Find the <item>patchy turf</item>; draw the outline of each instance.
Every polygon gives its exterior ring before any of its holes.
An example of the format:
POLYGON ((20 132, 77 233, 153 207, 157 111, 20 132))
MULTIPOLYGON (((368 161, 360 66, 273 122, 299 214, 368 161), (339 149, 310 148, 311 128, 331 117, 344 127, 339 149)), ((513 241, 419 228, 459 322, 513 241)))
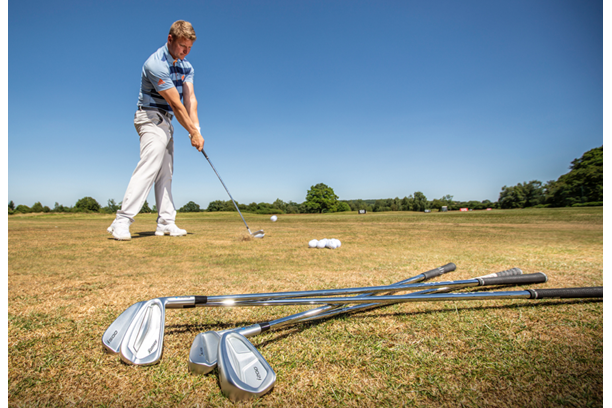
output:
MULTIPOLYGON (((12 406, 234 406, 220 393, 215 373, 203 376, 190 375, 187 366, 189 347, 198 332, 229 328, 284 316, 304 309, 296 307, 168 310, 164 354, 160 364, 150 367, 131 367, 102 352, 101 335, 109 324, 132 303, 156 297, 182 295, 209 295, 391 284, 452 261, 459 267, 447 278, 468 278, 519 266, 526 273, 545 272, 550 278, 543 288, 603 285, 603 208, 566 208, 457 213, 402 213, 283 215, 273 224, 267 216, 245 214, 251 227, 265 229, 265 239, 250 239, 236 213, 179 214, 178 224, 189 231, 188 237, 154 237, 155 215, 140 215, 131 230, 134 239, 126 243, 113 240, 105 231, 114 217, 103 215, 26 215, 9 217, 8 403, 12 406), (342 240, 342 247, 335 250, 307 248, 309 239, 334 238, 342 240)), ((511 300, 404 304, 267 333, 251 339, 278 373, 274 391, 249 405, 269 406, 601 406, 603 402, 603 303, 599 301, 538 301, 511 300)))

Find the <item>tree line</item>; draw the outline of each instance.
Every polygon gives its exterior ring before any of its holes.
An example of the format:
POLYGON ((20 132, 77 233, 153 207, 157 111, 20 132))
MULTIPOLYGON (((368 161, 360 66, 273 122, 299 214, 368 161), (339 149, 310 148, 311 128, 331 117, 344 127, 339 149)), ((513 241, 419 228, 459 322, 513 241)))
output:
MULTIPOLYGON (((515 208, 542 207, 590 206, 603 205, 603 146, 586 151, 582 157, 571 162, 570 171, 555 180, 551 180, 544 184, 537 180, 519 183, 514 186, 503 186, 497 202, 485 201, 454 201, 452 195, 446 195, 438 199, 429 200, 422 192, 418 191, 404 198, 340 200, 332 188, 323 183, 312 186, 307 192, 305 201, 301 203, 291 201, 285 202, 279 198, 272 203, 252 203, 248 204, 236 203, 241 212, 250 212, 260 214, 287 214, 340 212, 364 210, 373 212, 392 211, 411 211, 440 210, 444 207, 451 211, 466 208, 473 210, 492 208, 510 209, 515 208)), ((8 213, 40 213, 87 212, 112 214, 121 208, 121 203, 116 203, 114 199, 108 199, 107 206, 103 207, 92 197, 85 197, 78 200, 73 207, 66 207, 56 202, 53 209, 36 202, 30 207, 21 204, 16 207, 11 200, 8 205, 8 213)), ((202 209, 197 203, 190 201, 177 210, 181 212, 195 212, 236 211, 232 201, 215 200, 209 203, 207 209, 202 209)), ((145 201, 141 213, 157 212, 156 205, 151 206, 145 201)))

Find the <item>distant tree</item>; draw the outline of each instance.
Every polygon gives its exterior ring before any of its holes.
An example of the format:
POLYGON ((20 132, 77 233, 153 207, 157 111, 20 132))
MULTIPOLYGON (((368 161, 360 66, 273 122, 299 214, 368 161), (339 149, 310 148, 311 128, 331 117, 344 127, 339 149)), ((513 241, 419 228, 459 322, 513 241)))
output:
POLYGON ((347 202, 343 201, 342 201, 338 203, 337 207, 337 211, 340 212, 344 212, 351 211, 351 207, 350 206, 347 202))
POLYGON ((322 183, 319 183, 308 190, 306 197, 306 201, 304 204, 306 212, 313 213, 333 212, 337 211, 338 196, 334 192, 332 188, 322 183))
POLYGON ((434 199, 430 204, 430 208, 433 209, 442 210, 440 209, 444 206, 447 206, 446 202, 441 199, 434 199))
POLYGON ((107 202, 106 212, 109 213, 116 213, 121 207, 121 205, 116 204, 115 200, 113 199, 109 199, 107 202))
POLYGON ((299 213, 299 204, 292 201, 290 201, 287 204, 285 212, 288 214, 294 214, 299 213))
POLYGON ((416 211, 422 212, 423 211, 429 207, 429 203, 427 200, 426 196, 421 192, 415 192, 414 195, 414 203, 413 210, 416 211))
POLYGON ((272 207, 276 208, 284 212, 285 212, 287 205, 286 203, 279 198, 272 204, 272 207))
POLYGON ((199 212, 200 210, 200 206, 194 202, 192 201, 190 201, 178 210, 180 212, 199 212))
POLYGON ((101 207, 97 201, 94 198, 90 197, 84 197, 76 202, 75 206, 75 209, 82 211, 99 212, 99 211, 101 207))
POLYGON ((527 182, 519 183, 515 186, 508 187, 503 185, 498 201, 500 208, 506 209, 531 207, 543 203, 545 199, 544 189, 541 182, 537 180, 533 180, 528 183, 527 182))
POLYGON ((17 213, 30 213, 31 211, 31 209, 27 206, 23 205, 19 205, 15 208, 14 212, 17 213))
POLYGON ((54 212, 70 212, 70 208, 64 206, 59 204, 58 202, 55 202, 55 205, 53 210, 51 211, 54 212))
POLYGON ((402 211, 413 211, 414 209, 414 199, 412 195, 408 196, 410 197, 404 197, 401 201, 401 207, 402 211))
POLYGON ((603 202, 603 146, 589 150, 584 153, 580 159, 573 160, 570 166, 570 172, 563 175, 556 181, 549 181, 546 185, 546 202, 554 207, 570 206, 577 203, 588 202, 603 202))
POLYGON ((142 207, 139 212, 140 213, 151 213, 151 209, 148 204, 147 200, 146 199, 142 207))
POLYGON ((13 200, 9 201, 8 205, 8 209, 12 211, 15 210, 15 205, 13 201, 11 201, 13 200))
POLYGON ((38 202, 34 203, 34 204, 30 210, 33 212, 50 212, 49 207, 46 207, 41 204, 39 200, 38 202))

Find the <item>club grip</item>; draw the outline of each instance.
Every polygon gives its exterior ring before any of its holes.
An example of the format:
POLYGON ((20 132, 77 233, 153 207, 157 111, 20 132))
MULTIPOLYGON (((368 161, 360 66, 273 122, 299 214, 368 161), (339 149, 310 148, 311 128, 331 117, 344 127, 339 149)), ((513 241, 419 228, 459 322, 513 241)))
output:
POLYGON ((528 290, 531 294, 531 299, 558 298, 603 298, 603 287, 583 287, 581 288, 571 288, 549 289, 528 290))
POLYGON ((425 272, 422 275, 424 276, 424 280, 428 280, 446 273, 454 271, 456 269, 456 265, 453 263, 449 263, 445 265, 435 269, 425 272))
POLYGON ((519 268, 513 268, 506 270, 496 273, 496 276, 499 277, 508 276, 512 276, 523 275, 523 271, 519 268))
POLYGON ((489 278, 478 278, 480 286, 491 285, 517 285, 524 284, 543 283, 547 281, 547 277, 544 273, 538 272, 538 273, 522 275, 508 276, 495 277, 489 278))
POLYGON ((509 276, 522 275, 523 271, 519 268, 513 268, 499 272, 489 274, 477 277, 478 278, 487 278, 505 276, 509 276))
POLYGON ((204 150, 203 148, 202 152, 206 159, 208 160, 209 159, 207 155, 204 150))

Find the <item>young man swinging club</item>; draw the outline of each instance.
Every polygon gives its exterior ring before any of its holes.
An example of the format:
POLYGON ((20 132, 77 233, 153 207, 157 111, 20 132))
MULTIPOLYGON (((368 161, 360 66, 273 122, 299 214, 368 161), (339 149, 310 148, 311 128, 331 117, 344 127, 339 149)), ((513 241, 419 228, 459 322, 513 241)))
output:
POLYGON ((176 212, 171 191, 173 168, 173 131, 172 119, 175 115, 179 123, 189 132, 191 143, 198 151, 202 151, 205 140, 201 137, 197 109, 197 102, 194 91, 194 68, 185 58, 189 53, 196 38, 195 31, 189 22, 179 20, 172 24, 166 44, 149 57, 142 68, 140 92, 134 119, 134 125, 140 137, 140 159, 133 173, 123 199, 121 209, 117 211, 116 218, 108 229, 116 240, 131 240, 129 227, 141 209, 153 185, 155 185, 155 196, 158 212, 156 236, 170 235, 174 237, 187 235, 186 230, 179 228, 175 223, 176 212))

